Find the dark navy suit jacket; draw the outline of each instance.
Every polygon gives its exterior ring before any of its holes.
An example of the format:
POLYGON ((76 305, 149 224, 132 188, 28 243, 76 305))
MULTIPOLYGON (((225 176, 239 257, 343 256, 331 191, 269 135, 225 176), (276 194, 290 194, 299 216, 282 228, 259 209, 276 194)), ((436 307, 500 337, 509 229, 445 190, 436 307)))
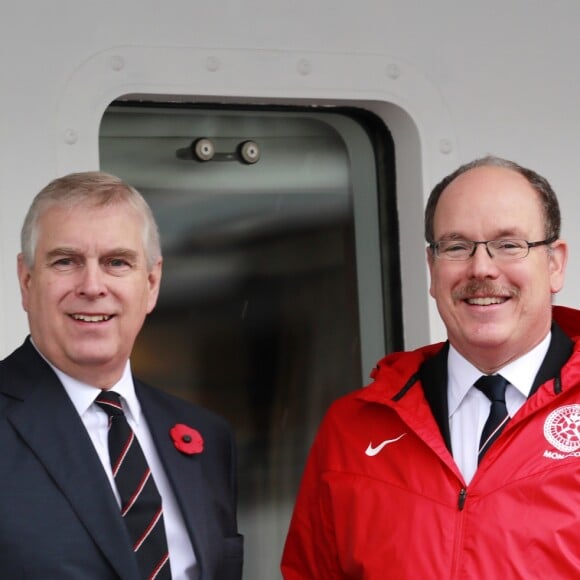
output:
MULTIPOLYGON (((108 480, 85 427, 56 375, 28 340, 0 364, 0 578, 36 580, 139 580, 139 575, 128 537, 108 480)), ((200 565, 202 580, 240 580, 242 572, 242 537, 237 533, 236 512, 236 459, 234 439, 227 422, 212 413, 145 385, 135 380, 136 391, 169 480, 179 504, 200 565), (168 431, 177 423, 183 423, 198 430, 204 439, 204 450, 201 454, 185 455, 174 447, 168 431)))

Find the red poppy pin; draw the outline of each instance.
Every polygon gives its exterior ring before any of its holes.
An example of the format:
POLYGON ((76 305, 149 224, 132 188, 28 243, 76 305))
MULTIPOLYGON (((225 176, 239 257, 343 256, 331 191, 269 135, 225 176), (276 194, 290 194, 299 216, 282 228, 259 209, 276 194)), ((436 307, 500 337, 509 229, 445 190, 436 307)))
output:
POLYGON ((170 435, 176 448, 181 452, 189 455, 201 453, 203 451, 204 443, 202 436, 198 431, 184 424, 175 424, 170 431, 170 435))

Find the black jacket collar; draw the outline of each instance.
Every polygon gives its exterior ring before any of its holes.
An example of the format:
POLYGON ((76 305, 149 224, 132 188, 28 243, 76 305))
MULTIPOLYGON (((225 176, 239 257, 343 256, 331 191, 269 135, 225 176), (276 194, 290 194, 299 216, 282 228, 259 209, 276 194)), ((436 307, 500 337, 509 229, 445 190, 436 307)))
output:
MULTIPOLYGON (((448 341, 436 355, 425 362, 419 370, 419 376, 426 398, 446 444, 447 448, 451 451, 451 442, 449 426, 448 399, 447 393, 448 373, 447 364, 448 358, 449 344, 448 341)), ((551 379, 556 379, 555 388, 558 392, 560 383, 559 377, 561 369, 570 357, 572 353, 574 343, 555 322, 551 329, 552 334, 549 347, 531 388, 530 397, 534 394, 542 384, 551 379)))

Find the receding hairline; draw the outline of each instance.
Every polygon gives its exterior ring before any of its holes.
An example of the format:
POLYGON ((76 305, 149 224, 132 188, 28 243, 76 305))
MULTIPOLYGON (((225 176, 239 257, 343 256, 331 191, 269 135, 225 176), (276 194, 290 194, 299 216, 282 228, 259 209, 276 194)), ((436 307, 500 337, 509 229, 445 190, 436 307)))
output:
POLYGON ((521 176, 535 193, 540 206, 543 219, 546 238, 560 238, 561 222, 561 216, 558 199, 549 181, 537 172, 508 159, 491 155, 487 155, 464 164, 448 175, 435 185, 430 194, 424 211, 424 230, 425 240, 429 243, 433 242, 435 213, 442 195, 458 178, 480 168, 494 168, 504 169, 521 176))

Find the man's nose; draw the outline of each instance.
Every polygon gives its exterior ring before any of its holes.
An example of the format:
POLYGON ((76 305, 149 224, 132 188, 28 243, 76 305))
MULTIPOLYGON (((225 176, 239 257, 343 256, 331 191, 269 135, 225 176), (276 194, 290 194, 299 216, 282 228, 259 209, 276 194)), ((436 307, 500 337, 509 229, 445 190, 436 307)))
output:
POLYGON ((473 253, 472 255, 476 253, 479 247, 482 246, 484 250, 490 258, 494 258, 493 257, 492 253, 488 246, 489 242, 481 241, 477 241, 479 242, 473 242, 474 244, 474 248, 473 253))
POLYGON ((87 261, 81 270, 76 292, 80 295, 90 297, 97 297, 106 294, 107 290, 105 280, 105 274, 99 264, 91 261, 87 261))
POLYGON ((469 267, 471 271, 471 275, 475 277, 491 277, 496 276, 498 272, 497 263, 495 259, 491 255, 486 244, 480 243, 476 245, 474 253, 469 260, 469 267))

